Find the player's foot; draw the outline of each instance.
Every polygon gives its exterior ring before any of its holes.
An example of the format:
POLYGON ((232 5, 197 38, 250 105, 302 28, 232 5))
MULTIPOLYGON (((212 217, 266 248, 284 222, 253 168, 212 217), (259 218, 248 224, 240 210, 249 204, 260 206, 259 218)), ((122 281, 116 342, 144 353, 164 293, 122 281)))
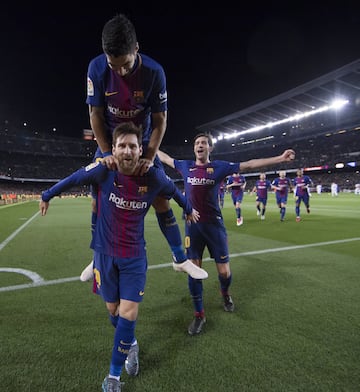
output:
POLYGON ((188 331, 189 335, 196 335, 200 333, 201 333, 203 326, 206 322, 206 318, 204 317, 195 317, 193 321, 191 323, 188 328, 188 331))
POLYGON ((107 375, 104 380, 102 384, 102 391, 105 392, 121 392, 122 386, 125 383, 123 383, 119 381, 114 378, 109 378, 107 375))
POLYGON ((138 344, 136 344, 132 346, 131 345, 127 359, 125 361, 125 369, 128 375, 133 376, 137 376, 139 372, 139 348, 138 344))
POLYGON ((243 218, 241 217, 239 218, 237 218, 236 222, 237 226, 241 226, 243 223, 243 218))
POLYGON ((192 278, 197 279, 204 279, 208 278, 208 273, 203 269, 194 264, 191 260, 188 259, 180 263, 173 262, 173 269, 178 272, 184 272, 191 276, 192 278))
POLYGON ((93 259, 88 265, 82 272, 80 276, 80 280, 84 282, 88 281, 92 279, 93 279, 93 259))
POLYGON ((261 215, 261 220, 265 220, 265 215, 261 215))
POLYGON ((260 212, 261 211, 257 210, 257 216, 260 216, 260 212))
POLYGON ((307 213, 310 214, 310 209, 311 208, 307 207, 307 213))
POLYGON ((235 307, 231 296, 229 295, 225 295, 223 296, 224 302, 224 310, 227 312, 233 312, 235 307))
POLYGON ((281 218, 280 221, 283 222, 284 222, 284 218, 281 218))
POLYGON ((296 222, 300 222, 301 220, 300 216, 297 216, 296 218, 296 222))

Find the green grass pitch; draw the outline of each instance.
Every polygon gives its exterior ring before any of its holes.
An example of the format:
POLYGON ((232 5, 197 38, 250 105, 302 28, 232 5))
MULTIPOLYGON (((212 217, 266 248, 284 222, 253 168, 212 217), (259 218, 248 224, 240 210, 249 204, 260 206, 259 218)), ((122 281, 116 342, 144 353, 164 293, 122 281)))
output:
MULTIPOLYGON (((224 218, 228 233, 233 277, 231 293, 235 303, 235 312, 230 314, 223 311, 214 262, 205 253, 203 266, 210 274, 204 282, 204 300, 207 322, 201 335, 192 337, 187 334, 187 327, 194 315, 185 274, 173 272, 169 248, 159 229, 153 210, 147 216, 145 226, 149 265, 146 293, 140 309, 136 332, 140 347, 140 375, 132 379, 123 372, 124 392, 196 392, 200 391, 303 392, 359 392, 360 385, 360 197, 353 194, 340 194, 336 199, 327 194, 312 194, 310 215, 301 207, 302 222, 295 222, 294 199, 289 197, 285 222, 281 222, 273 193, 269 197, 266 219, 262 222, 256 214, 254 195, 247 194, 242 205, 244 224, 237 228, 235 212, 229 194, 225 196, 224 218)), ((91 283, 81 283, 77 277, 91 259, 90 240, 90 198, 56 198, 51 203, 47 217, 38 215, 38 202, 32 202, 0 208, 0 327, 1 331, 0 358, 1 390, 5 392, 68 392, 72 391, 91 392, 101 391, 101 382, 108 371, 114 332, 101 299, 91 292, 91 283)), ((181 212, 175 203, 171 202, 183 234, 181 212)))

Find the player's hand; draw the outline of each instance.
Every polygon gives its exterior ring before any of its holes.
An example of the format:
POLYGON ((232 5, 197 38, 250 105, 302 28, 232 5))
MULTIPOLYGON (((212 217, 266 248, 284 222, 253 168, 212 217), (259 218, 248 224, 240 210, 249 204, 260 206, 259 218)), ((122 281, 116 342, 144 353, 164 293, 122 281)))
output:
POLYGON ((193 222, 194 223, 198 222, 200 215, 198 211, 194 209, 192 209, 192 213, 185 216, 186 222, 189 223, 193 222))
POLYGON ((112 155, 105 156, 107 157, 102 158, 101 163, 106 166, 110 170, 117 170, 117 162, 116 158, 112 155))
POLYGON ((294 160, 296 155, 295 156, 295 151, 291 149, 290 149, 283 151, 282 157, 284 161, 292 161, 294 160))
POLYGON ((153 165, 153 163, 150 159, 142 158, 141 158, 134 173, 135 175, 139 175, 141 176, 145 174, 153 165))
POLYGON ((42 216, 45 216, 49 207, 49 202, 46 202, 42 200, 39 203, 39 209, 41 213, 42 216))

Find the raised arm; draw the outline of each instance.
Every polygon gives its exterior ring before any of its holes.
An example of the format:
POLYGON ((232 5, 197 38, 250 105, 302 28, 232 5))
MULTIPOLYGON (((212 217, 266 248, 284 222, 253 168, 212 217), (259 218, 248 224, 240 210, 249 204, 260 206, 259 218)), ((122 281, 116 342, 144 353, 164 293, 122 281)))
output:
POLYGON ((240 163, 240 168, 242 172, 244 171, 251 170, 263 167, 270 166, 282 163, 291 161, 295 159, 295 151, 291 149, 289 149, 284 151, 281 155, 276 156, 267 158, 251 159, 253 160, 245 161, 240 163))
POLYGON ((160 158, 161 162, 173 168, 175 168, 174 161, 174 159, 166 153, 160 150, 158 152, 159 160, 160 158))

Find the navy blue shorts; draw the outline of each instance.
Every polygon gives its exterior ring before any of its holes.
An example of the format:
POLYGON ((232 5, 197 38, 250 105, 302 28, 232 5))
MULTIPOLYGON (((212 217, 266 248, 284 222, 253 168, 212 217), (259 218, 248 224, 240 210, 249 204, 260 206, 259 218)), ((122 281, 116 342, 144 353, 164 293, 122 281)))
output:
POLYGON ((213 223, 209 222, 203 222, 193 223, 185 226, 185 243, 188 259, 201 259, 206 246, 212 259, 214 259, 216 263, 224 263, 229 262, 229 254, 227 233, 223 222, 220 218, 219 221, 213 223))
POLYGON ((120 258, 101 254, 95 251, 94 254, 94 260, 95 292, 103 298, 105 302, 117 302, 122 299, 140 303, 144 295, 146 281, 147 263, 146 257, 130 258, 120 258))

